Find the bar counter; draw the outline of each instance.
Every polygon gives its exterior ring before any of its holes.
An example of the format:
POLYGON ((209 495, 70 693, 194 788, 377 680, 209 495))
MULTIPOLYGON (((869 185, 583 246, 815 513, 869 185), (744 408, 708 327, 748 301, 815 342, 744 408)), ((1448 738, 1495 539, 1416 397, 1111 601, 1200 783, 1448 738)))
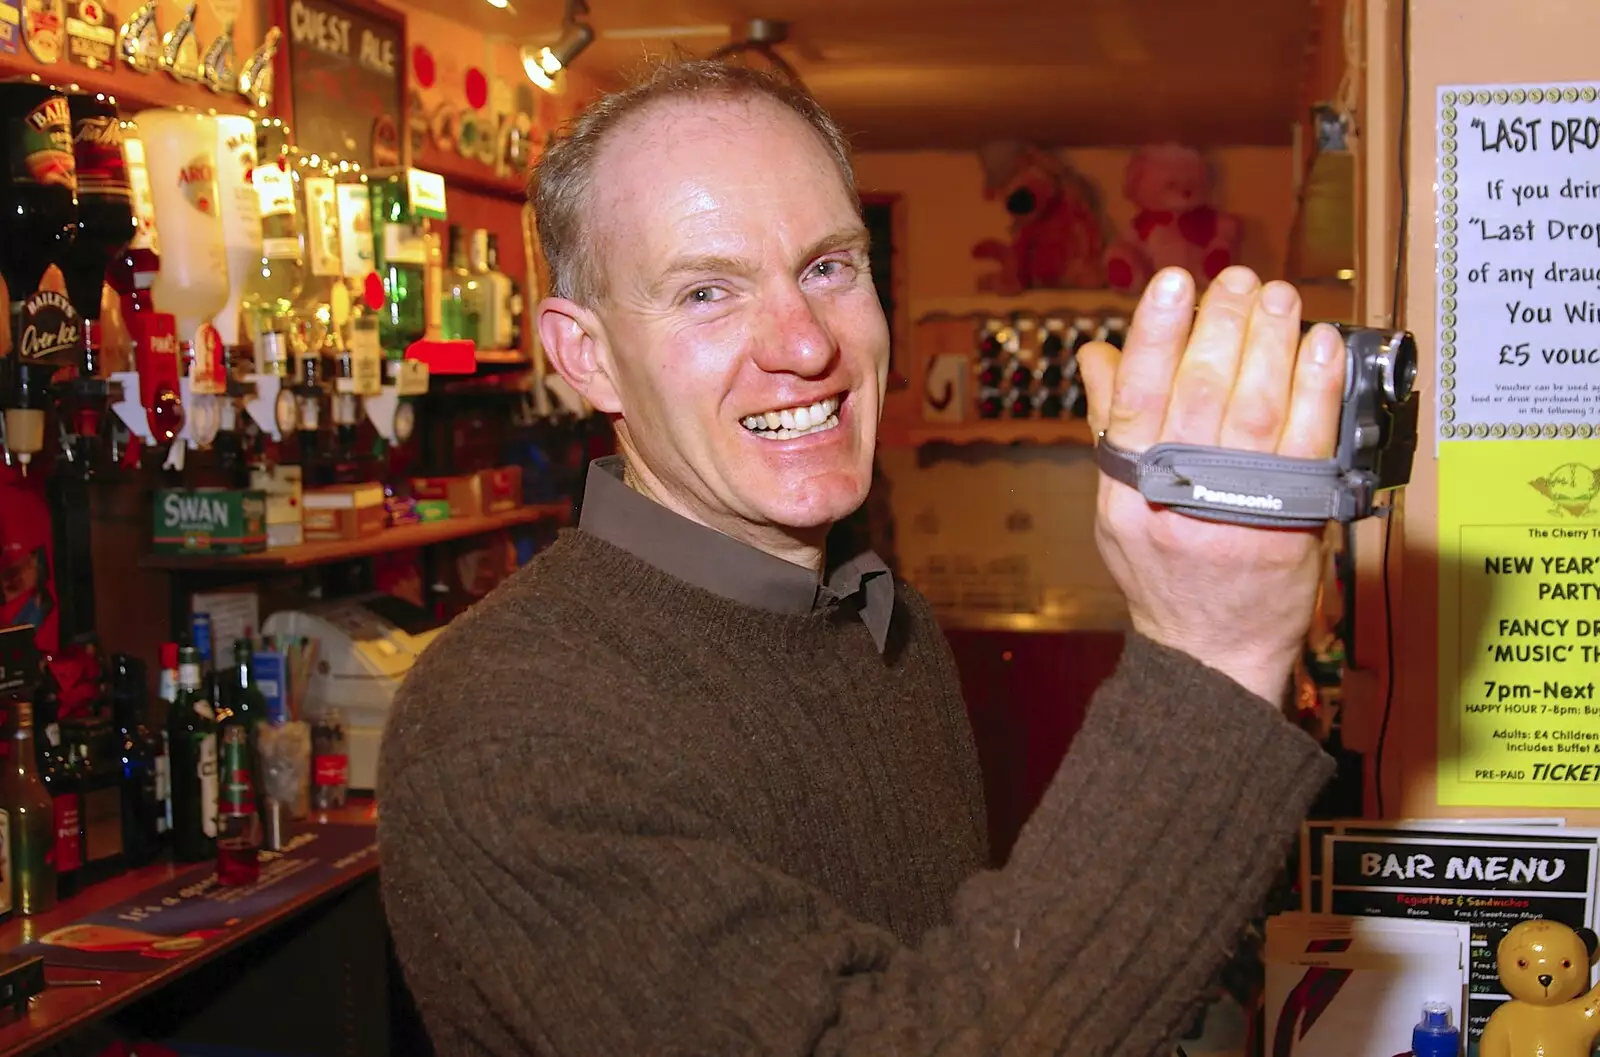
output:
MULTIPOLYGON (((143 971, 113 971, 45 965, 46 990, 32 1000, 21 1017, 9 1009, 0 1012, 0 1057, 17 1057, 37 1053, 196 976, 198 971, 276 932, 284 931, 358 885, 374 889, 378 863, 376 854, 366 855, 362 860, 264 906, 195 949, 155 961, 143 971), (69 981, 99 981, 99 986, 53 986, 69 981)), ((204 864, 175 865, 164 860, 86 888, 46 913, 29 919, 18 916, 0 928, 0 950, 10 951, 49 933, 129 901, 144 892, 190 875, 205 877, 204 864)), ((310 815, 308 826, 324 823, 376 825, 376 804, 369 800, 353 800, 345 808, 310 815)), ((239 966, 221 966, 207 986, 218 994, 244 974, 239 966)), ((243 954, 240 960, 252 969, 271 960, 270 955, 243 954)), ((321 1045, 296 1046, 295 1053, 320 1053, 321 1045)), ((240 1026, 247 1035, 261 1026, 259 1009, 254 1024, 240 1026)))

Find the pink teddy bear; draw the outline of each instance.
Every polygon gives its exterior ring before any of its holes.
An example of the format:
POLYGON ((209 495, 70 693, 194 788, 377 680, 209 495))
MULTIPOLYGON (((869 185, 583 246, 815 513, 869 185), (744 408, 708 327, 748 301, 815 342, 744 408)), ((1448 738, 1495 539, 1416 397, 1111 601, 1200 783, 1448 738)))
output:
POLYGON ((1211 202, 1212 183, 1209 167, 1199 151, 1178 145, 1159 145, 1140 148, 1129 161, 1124 178, 1124 195, 1139 208, 1128 230, 1108 248, 1105 259, 1108 286, 1131 294, 1141 291, 1152 275, 1163 267, 1180 266, 1189 271, 1200 289, 1238 258, 1241 229, 1240 217, 1217 210, 1211 202))

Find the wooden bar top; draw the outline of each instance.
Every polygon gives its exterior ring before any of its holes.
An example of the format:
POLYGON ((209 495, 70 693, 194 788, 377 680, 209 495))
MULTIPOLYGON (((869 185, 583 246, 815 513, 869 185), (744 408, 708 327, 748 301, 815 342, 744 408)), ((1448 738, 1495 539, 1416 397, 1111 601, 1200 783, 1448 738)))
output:
MULTIPOLYGON (((377 858, 369 857, 364 863, 329 882, 289 898, 197 950, 156 964, 150 972, 93 971, 45 966, 46 982, 98 980, 101 986, 49 987, 29 1003, 27 1013, 20 1018, 8 1010, 0 1013, 0 1057, 22 1057, 42 1050, 86 1025, 99 1020, 157 990, 250 939, 271 930, 377 870, 377 858)), ((160 862, 90 886, 46 913, 32 918, 17 917, 0 928, 0 950, 11 950, 49 932, 116 905, 196 868, 199 864, 160 862)), ((372 800, 353 800, 344 808, 327 812, 311 812, 310 823, 376 824, 376 808, 372 800)))

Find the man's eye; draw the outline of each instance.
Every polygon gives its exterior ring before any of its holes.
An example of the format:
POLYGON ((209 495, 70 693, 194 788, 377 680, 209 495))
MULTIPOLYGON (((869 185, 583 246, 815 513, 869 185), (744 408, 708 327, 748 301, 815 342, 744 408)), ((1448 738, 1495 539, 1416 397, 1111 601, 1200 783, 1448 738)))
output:
POLYGON ((716 287, 705 286, 691 290, 687 299, 690 304, 708 304, 716 301, 720 292, 716 287))
POLYGON ((843 270, 845 266, 845 262, 840 260, 826 260, 818 262, 815 266, 815 270, 819 277, 827 278, 836 275, 843 270))

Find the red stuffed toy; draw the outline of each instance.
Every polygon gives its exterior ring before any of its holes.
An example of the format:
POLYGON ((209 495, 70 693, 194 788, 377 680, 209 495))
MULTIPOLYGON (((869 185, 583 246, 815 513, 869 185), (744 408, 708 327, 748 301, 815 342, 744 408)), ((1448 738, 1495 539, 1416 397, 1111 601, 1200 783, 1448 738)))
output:
POLYGON ((1007 141, 988 145, 978 152, 985 171, 985 198, 1002 200, 1011 218, 1011 240, 986 239, 973 248, 973 258, 997 261, 999 270, 979 277, 978 289, 1012 296, 1028 289, 1099 288, 1105 284, 1101 261, 1104 244, 1103 226, 1088 185, 1056 155, 1022 143, 1007 141))
POLYGON ((1203 289, 1218 273, 1238 260, 1242 224, 1238 216, 1217 210, 1212 201, 1213 186, 1209 166, 1199 151, 1174 144, 1143 147, 1132 156, 1125 171, 1124 194, 1138 209, 1128 230, 1106 251, 1105 276, 1112 289, 1138 294, 1156 271, 1169 266, 1183 267, 1191 273, 1198 287, 1203 289))

